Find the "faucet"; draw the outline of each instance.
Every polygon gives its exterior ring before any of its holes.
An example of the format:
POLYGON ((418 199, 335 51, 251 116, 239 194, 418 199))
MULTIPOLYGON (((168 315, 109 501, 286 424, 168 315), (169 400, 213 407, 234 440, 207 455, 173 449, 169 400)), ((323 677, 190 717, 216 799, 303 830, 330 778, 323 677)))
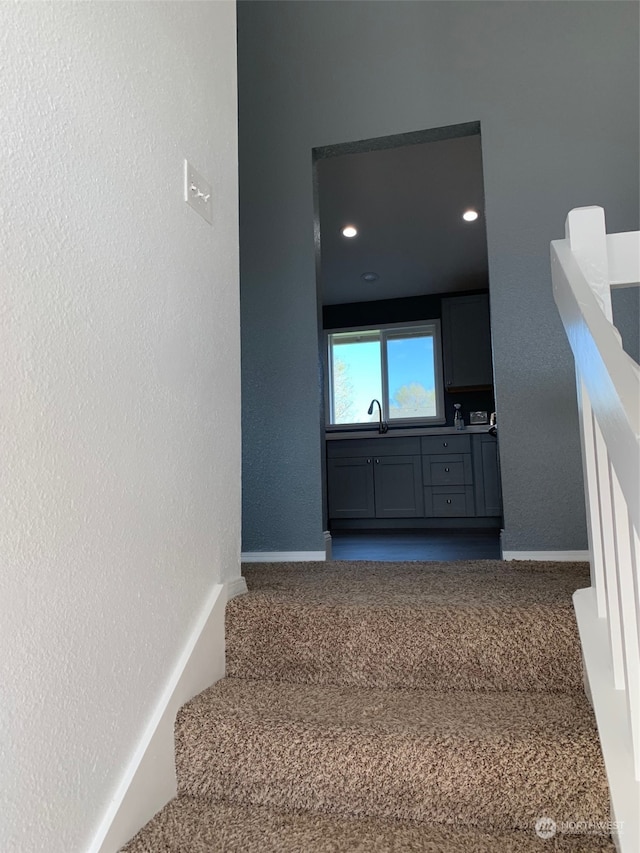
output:
POLYGON ((379 413, 379 426, 378 430, 380 434, 385 434, 388 430, 388 424, 382 420, 382 411, 380 402, 376 399, 373 399, 369 407, 368 412, 369 416, 373 413, 374 403, 378 405, 379 413))

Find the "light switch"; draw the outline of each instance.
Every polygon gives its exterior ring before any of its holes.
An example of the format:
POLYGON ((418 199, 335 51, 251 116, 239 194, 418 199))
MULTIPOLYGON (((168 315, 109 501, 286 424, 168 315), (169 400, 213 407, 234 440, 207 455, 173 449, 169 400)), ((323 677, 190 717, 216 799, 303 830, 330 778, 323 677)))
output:
POLYGON ((184 197, 186 202, 211 225, 213 220, 212 213, 212 193, 210 184, 205 180, 189 162, 185 158, 184 165, 184 197))

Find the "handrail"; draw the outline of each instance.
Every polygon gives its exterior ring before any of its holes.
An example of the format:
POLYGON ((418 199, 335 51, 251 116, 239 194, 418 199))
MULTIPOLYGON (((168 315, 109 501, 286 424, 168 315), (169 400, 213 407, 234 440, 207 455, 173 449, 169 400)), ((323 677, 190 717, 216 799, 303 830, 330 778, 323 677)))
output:
POLYGON ((591 565, 591 589, 577 591, 574 601, 585 661, 585 681, 595 711, 609 781, 614 817, 622 826, 613 836, 619 851, 639 851, 640 843, 640 633, 640 366, 623 350, 620 335, 612 323, 611 288, 640 282, 640 232, 606 235, 604 212, 599 206, 573 209, 567 217, 565 239, 551 242, 551 261, 554 297, 574 355, 591 565))
MULTIPOLYGON (((628 484, 624 492, 630 495, 635 519, 640 518, 640 486, 637 475, 640 470, 640 405, 638 399, 638 387, 640 368, 622 348, 619 334, 602 310, 593 291, 565 241, 552 241, 552 270, 554 285, 554 295, 576 362, 576 367, 581 373, 604 434, 608 448, 613 455, 612 462, 619 477, 628 484)), ((640 233, 638 239, 640 252, 640 233)))

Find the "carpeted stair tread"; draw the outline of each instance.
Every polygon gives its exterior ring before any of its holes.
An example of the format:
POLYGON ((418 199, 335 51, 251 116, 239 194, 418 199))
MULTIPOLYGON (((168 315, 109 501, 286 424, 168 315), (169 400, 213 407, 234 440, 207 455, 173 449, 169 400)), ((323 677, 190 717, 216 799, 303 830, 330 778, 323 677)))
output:
POLYGON ((388 606, 414 605, 418 602, 430 601, 441 604, 460 605, 497 605, 538 604, 545 606, 561 601, 565 603, 575 590, 589 581, 589 566, 583 562, 478 560, 446 562, 311 561, 302 563, 285 563, 242 564, 242 572, 250 591, 289 600, 317 601, 324 604, 341 603, 347 598, 354 604, 388 606))
POLYGON ((298 683, 453 690, 582 692, 580 649, 571 596, 577 588, 588 585, 588 565, 581 563, 547 563, 487 561, 463 561, 452 563, 337 562, 248 566, 243 569, 250 592, 230 602, 227 609, 227 672, 231 677, 265 679, 298 683))
POLYGON ((434 825, 425 825, 366 819, 349 819, 312 813, 281 813, 262 807, 214 803, 182 797, 172 801, 127 844, 121 853, 540 853, 544 851, 559 853, 614 853, 615 848, 608 839, 591 836, 559 835, 542 843, 531 828, 522 832, 487 832, 482 829, 464 829, 434 825))
POLYGON ((176 758, 179 793, 189 796, 296 811, 305 810, 348 816, 388 818, 507 829, 528 829, 539 815, 548 814, 561 821, 609 819, 607 787, 593 717, 584 695, 568 694, 391 691, 344 687, 288 684, 227 678, 207 689, 180 710, 176 725, 176 758))

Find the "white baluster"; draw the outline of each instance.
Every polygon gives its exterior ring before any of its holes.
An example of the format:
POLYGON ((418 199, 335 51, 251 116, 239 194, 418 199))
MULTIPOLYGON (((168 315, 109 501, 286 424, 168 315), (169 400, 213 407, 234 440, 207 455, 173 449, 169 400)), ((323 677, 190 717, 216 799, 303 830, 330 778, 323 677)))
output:
POLYGON ((576 368, 576 383, 580 424, 585 496, 587 511, 587 525, 590 556, 591 584, 596 590, 598 617, 603 618, 607 615, 603 555, 603 548, 599 514, 598 481, 594 432, 594 419, 589 396, 580 374, 576 368))
POLYGON ((625 684, 619 604, 619 594, 617 576, 614 520, 611 489, 611 469, 605 441, 597 421, 594 417, 594 428, 597 466, 601 532, 602 539, 605 588, 607 604, 607 619, 611 645, 614 685, 616 689, 624 689, 625 684))
POLYGON ((638 615, 636 609, 636 592, 634 588, 634 546, 627 505, 616 472, 612 469, 611 473, 617 561, 620 615, 622 634, 622 643, 626 681, 627 703, 630 717, 634 759, 635 778, 640 779, 640 640, 638 632, 638 615))

